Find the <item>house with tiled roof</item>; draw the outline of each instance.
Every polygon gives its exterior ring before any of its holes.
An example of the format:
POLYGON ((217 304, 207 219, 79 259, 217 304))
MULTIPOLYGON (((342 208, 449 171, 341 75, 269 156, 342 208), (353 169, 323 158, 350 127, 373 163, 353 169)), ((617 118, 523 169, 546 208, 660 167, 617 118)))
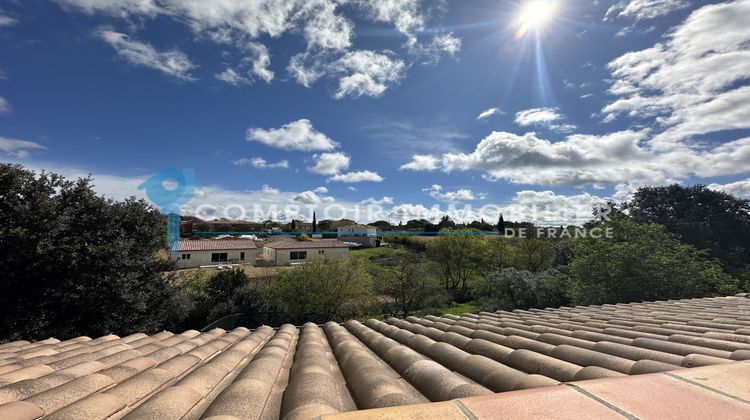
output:
POLYGON ((429 419, 750 419, 750 298, 743 294, 737 296, 610 305, 488 312, 473 314, 396 318, 315 325, 222 329, 146 335, 79 337, 63 341, 52 338, 38 342, 17 341, 0 345, 0 419, 24 420, 41 419, 383 419, 416 418, 429 419))
POLYGON ((227 264, 255 264, 257 256, 257 247, 252 240, 180 240, 175 243, 170 250, 170 258, 176 262, 178 268, 194 268, 212 266, 227 264))
POLYGON ((274 241, 265 244, 262 251, 262 257, 268 264, 276 266, 284 266, 300 264, 315 258, 342 258, 347 256, 349 251, 348 245, 342 242, 334 240, 316 240, 308 241, 286 240, 274 241))

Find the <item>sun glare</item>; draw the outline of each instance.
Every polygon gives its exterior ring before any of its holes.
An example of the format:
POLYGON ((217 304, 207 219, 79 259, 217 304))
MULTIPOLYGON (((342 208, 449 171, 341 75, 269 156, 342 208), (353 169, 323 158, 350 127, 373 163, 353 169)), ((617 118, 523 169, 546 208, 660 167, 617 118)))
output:
POLYGON ((525 35, 528 31, 541 29, 544 26, 553 18, 557 8, 557 3, 553 0, 527 0, 522 6, 516 21, 518 28, 515 37, 517 39, 525 35))

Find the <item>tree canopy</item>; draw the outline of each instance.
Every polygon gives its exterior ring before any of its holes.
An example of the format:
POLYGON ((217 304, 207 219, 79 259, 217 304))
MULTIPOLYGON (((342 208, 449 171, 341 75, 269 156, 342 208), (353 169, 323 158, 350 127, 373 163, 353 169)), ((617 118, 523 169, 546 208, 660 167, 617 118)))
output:
POLYGON ((80 335, 126 334, 136 331, 155 331, 163 325, 171 294, 170 285, 162 274, 174 266, 166 257, 166 228, 164 216, 144 201, 132 199, 116 202, 97 195, 92 189, 91 180, 87 178, 69 181, 58 175, 49 173, 36 174, 17 165, 0 164, 0 250, 0 265, 3 271, 3 280, 0 284, 0 337, 13 338, 57 337, 64 338, 80 335))
POLYGON ((624 217, 617 217, 606 223, 606 227, 612 228, 612 236, 579 238, 575 244, 573 260, 563 269, 569 277, 568 293, 574 303, 582 305, 700 297, 731 294, 736 291, 736 280, 724 272, 719 264, 712 260, 703 252, 690 245, 681 242, 662 225, 637 223, 624 217))
POLYGON ((681 240, 698 248, 708 250, 709 254, 720 261, 730 273, 740 273, 750 262, 750 201, 738 198, 730 194, 710 189, 703 185, 686 187, 675 184, 663 187, 644 187, 637 190, 633 198, 626 206, 632 219, 641 223, 657 223, 665 226, 667 230, 677 235, 681 240))

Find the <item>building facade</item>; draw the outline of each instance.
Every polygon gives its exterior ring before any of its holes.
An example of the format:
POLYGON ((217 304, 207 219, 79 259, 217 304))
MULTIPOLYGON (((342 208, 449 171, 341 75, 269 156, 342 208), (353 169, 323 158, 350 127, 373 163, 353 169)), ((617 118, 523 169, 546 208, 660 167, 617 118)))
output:
POLYGON ((339 241, 345 242, 356 243, 368 247, 375 247, 379 246, 379 241, 377 235, 377 228, 371 226, 361 225, 352 225, 348 226, 337 227, 337 237, 339 241))
POLYGON ((252 240, 182 240, 174 244, 174 246, 170 251, 171 260, 175 260, 178 268, 196 268, 204 266, 216 266, 226 264, 249 264, 254 265, 256 262, 258 249, 252 240))
POLYGON ((320 241, 279 241, 266 243, 263 248, 262 253, 262 258, 268 263, 275 266, 283 266, 300 264, 315 258, 338 258, 348 256, 349 249, 347 245, 339 241, 334 241, 322 240, 320 241))

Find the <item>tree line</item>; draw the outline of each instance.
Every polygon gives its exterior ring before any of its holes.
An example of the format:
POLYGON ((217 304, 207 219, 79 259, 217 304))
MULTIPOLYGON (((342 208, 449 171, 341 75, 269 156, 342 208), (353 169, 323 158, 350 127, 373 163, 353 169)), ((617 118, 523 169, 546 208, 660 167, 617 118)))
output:
MULTIPOLYGON (((265 282, 251 282, 240 269, 180 278, 171 272, 175 265, 167 258, 165 218, 155 208, 141 200, 112 201, 93 193, 92 179, 67 180, 53 173, 36 174, 18 165, 0 164, 0 262, 3 272, 0 284, 0 340, 26 339, 148 332, 202 327, 226 315, 240 314, 243 325, 319 322, 364 316, 421 314, 455 303, 472 302, 480 309, 491 310, 713 296, 746 291, 750 285, 750 205, 748 201, 701 186, 644 187, 637 191, 631 201, 618 205, 610 221, 591 222, 587 227, 605 226, 612 231, 611 237, 555 238, 508 238, 480 235, 443 235, 427 240, 410 236, 392 237, 393 247, 352 252, 349 259, 318 260, 292 269, 280 271, 265 282)), ((468 230, 471 226, 445 225, 440 230, 468 230)))

